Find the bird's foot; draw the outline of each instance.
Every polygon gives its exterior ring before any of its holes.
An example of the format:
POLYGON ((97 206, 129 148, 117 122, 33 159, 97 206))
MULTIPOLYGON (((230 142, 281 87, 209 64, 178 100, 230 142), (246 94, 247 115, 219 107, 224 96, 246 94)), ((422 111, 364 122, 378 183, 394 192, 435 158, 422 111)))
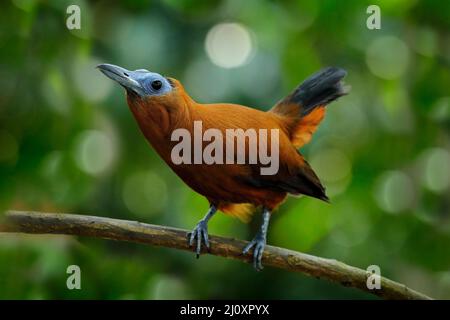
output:
POLYGON ((187 234, 190 248, 194 243, 195 238, 196 240, 196 255, 197 259, 199 258, 201 250, 201 249, 202 240, 209 250, 210 246, 208 236, 207 223, 208 222, 204 220, 200 220, 197 225, 192 232, 191 232, 187 234))
POLYGON ((262 257, 266 243, 266 238, 262 233, 258 233, 252 241, 244 248, 242 253, 244 254, 244 255, 248 253, 251 248, 254 247, 253 258, 253 264, 254 268, 258 271, 262 271, 263 268, 261 260, 262 260, 262 257))

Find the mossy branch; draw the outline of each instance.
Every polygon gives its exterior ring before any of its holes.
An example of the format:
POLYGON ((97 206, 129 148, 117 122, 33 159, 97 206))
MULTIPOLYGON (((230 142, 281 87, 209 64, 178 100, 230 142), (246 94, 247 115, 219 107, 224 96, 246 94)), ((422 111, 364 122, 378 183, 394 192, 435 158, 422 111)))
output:
MULTIPOLYGON (((40 234, 60 234, 82 236, 132 242, 191 251, 186 238, 187 231, 180 229, 131 221, 83 215, 21 211, 8 211, 0 225, 0 232, 40 234)), ((431 298, 404 285, 383 277, 381 279, 381 289, 368 289, 367 284, 368 273, 364 270, 351 266, 335 260, 323 258, 286 249, 267 245, 262 259, 263 265, 305 274, 310 276, 335 282, 347 287, 353 287, 386 299, 431 299, 431 298)), ((211 248, 209 254, 251 263, 251 255, 241 255, 242 248, 249 242, 216 236, 210 236, 211 248)))

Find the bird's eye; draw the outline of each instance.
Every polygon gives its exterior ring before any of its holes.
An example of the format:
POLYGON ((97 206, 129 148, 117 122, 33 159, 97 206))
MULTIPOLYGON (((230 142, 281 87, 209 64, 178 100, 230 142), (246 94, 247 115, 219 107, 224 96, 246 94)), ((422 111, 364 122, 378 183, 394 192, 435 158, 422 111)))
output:
POLYGON ((156 80, 152 82, 151 85, 153 89, 158 90, 162 87, 162 82, 160 80, 156 80))

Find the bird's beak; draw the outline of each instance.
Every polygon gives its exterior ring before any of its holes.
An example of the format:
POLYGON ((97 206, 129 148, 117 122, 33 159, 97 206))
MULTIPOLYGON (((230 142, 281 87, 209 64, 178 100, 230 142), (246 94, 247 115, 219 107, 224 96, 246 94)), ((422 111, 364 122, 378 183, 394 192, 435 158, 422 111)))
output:
POLYGON ((137 76, 136 72, 128 70, 118 66, 110 64, 101 64, 97 66, 100 71, 109 78, 117 82, 121 85, 128 91, 130 90, 140 96, 145 96, 145 90, 139 81, 137 76))

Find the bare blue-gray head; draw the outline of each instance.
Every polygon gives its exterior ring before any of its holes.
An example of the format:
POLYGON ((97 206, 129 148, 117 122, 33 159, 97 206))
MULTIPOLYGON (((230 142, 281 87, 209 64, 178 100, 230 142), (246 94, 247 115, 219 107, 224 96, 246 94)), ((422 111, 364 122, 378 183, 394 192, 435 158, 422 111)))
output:
POLYGON ((127 92, 131 92, 136 94, 141 97, 152 96, 158 96, 163 95, 169 92, 173 89, 170 81, 163 76, 157 73, 154 73, 144 69, 139 69, 134 71, 130 71, 121 67, 110 64, 101 64, 96 67, 109 78, 117 82, 127 90, 127 92))

